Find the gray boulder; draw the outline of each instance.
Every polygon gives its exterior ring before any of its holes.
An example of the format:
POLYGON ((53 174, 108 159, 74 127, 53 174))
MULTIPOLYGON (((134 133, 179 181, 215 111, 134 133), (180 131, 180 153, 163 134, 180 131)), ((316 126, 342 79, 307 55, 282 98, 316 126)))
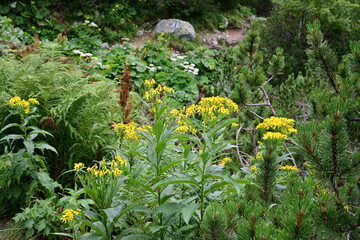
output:
POLYGON ((177 19, 169 19, 165 20, 165 19, 159 22, 156 26, 153 33, 158 34, 163 33, 176 35, 189 41, 193 41, 196 37, 196 33, 194 27, 188 22, 177 19))

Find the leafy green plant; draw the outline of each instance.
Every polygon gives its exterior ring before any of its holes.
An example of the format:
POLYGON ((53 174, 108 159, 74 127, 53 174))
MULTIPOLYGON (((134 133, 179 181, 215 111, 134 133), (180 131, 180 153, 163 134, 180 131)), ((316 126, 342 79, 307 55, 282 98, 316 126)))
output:
POLYGON ((22 212, 17 214, 14 218, 15 223, 19 224, 26 229, 25 237, 27 238, 39 236, 47 236, 51 238, 51 234, 59 230, 60 226, 60 220, 59 222, 60 213, 58 212, 54 201, 56 197, 54 196, 49 198, 42 200, 37 199, 32 201, 29 207, 25 208, 22 212))
POLYGON ((23 206, 27 205, 31 198, 39 194, 44 194, 47 196, 53 196, 55 188, 60 187, 58 183, 52 180, 49 175, 45 159, 40 153, 48 150, 57 153, 56 149, 51 146, 44 141, 37 140, 42 136, 53 136, 48 132, 32 125, 34 121, 38 116, 35 113, 39 103, 34 97, 28 100, 24 100, 17 96, 9 99, 10 113, 6 118, 14 116, 21 118, 19 123, 11 123, 4 126, 0 131, 5 136, 0 139, 0 144, 6 148, 1 160, 4 161, 7 167, 2 171, 7 171, 8 180, 3 186, 1 197, 5 204, 1 211, 11 211, 15 209, 6 209, 8 204, 14 204, 14 206, 23 206))

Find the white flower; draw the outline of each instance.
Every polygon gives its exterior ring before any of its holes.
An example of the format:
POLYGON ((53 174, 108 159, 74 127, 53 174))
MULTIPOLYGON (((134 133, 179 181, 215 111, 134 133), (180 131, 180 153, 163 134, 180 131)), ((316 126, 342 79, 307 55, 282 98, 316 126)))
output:
POLYGON ((78 50, 73 50, 73 53, 77 54, 81 54, 82 52, 78 50))
POLYGON ((195 67, 195 64, 190 64, 190 66, 195 67))
POLYGON ((171 57, 173 58, 170 58, 171 61, 176 61, 178 59, 171 57))
POLYGON ((162 67, 160 66, 158 66, 157 69, 162 69, 162 67))
POLYGON ((188 64, 190 63, 188 62, 183 62, 183 64, 187 65, 188 64))
POLYGON ((178 55, 177 58, 180 59, 184 59, 186 57, 184 56, 178 55))
POLYGON ((158 69, 156 67, 152 67, 148 70, 152 71, 156 71, 158 69))
POLYGON ((85 53, 85 57, 86 56, 90 57, 94 55, 91 53, 85 53))
POLYGON ((200 69, 196 68, 195 67, 194 72, 199 72, 199 70, 200 69))
POLYGON ((194 70, 194 67, 191 66, 187 67, 191 70, 194 70))
POLYGON ((85 19, 85 23, 90 23, 90 21, 86 20, 85 19))
POLYGON ((149 64, 150 68, 151 67, 155 66, 153 64, 149 64))
POLYGON ((87 55, 86 54, 81 52, 80 55, 82 57, 86 57, 87 55))
POLYGON ((194 75, 198 75, 198 72, 193 72, 194 75))
POLYGON ((92 22, 89 24, 93 27, 98 27, 98 25, 93 22, 92 22))

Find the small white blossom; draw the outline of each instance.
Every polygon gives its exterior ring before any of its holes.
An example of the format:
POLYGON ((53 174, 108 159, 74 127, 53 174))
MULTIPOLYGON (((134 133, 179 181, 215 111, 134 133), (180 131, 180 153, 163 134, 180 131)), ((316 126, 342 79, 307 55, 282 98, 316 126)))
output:
POLYGON ((156 71, 158 69, 156 67, 152 67, 148 70, 152 71, 156 71))
POLYGON ((180 59, 184 59, 186 57, 184 56, 178 55, 177 58, 180 59))
POLYGON ((187 67, 191 70, 194 70, 194 67, 191 66, 187 67))
POLYGON ((93 22, 92 22, 89 24, 93 27, 98 27, 98 25, 93 22))
POLYGON ((159 70, 163 68, 160 66, 158 66, 157 69, 159 69, 159 70))
POLYGON ((153 64, 149 64, 150 68, 151 67, 155 66, 153 64))
POLYGON ((87 20, 85 20, 85 24, 86 22, 87 24, 91 22, 87 20))
POLYGON ((173 58, 170 58, 171 61, 176 61, 178 59, 171 57, 173 58))
POLYGON ((187 61, 183 62, 183 64, 188 65, 189 63, 190 62, 185 62, 187 61))
POLYGON ((81 51, 77 50, 73 50, 73 53, 78 54, 83 53, 81 51))
POLYGON ((85 53, 85 56, 90 57, 94 55, 91 53, 85 53))
POLYGON ((193 64, 190 64, 190 66, 195 67, 195 64, 191 63, 193 64))

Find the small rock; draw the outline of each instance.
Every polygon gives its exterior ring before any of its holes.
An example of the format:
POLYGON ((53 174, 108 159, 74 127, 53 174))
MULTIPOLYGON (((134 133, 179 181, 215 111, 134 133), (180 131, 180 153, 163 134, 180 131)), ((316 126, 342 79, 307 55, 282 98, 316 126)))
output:
POLYGON ((154 30, 154 33, 158 34, 162 33, 173 34, 171 35, 176 35, 189 41, 193 41, 196 37, 196 33, 194 27, 188 22, 177 19, 168 19, 166 20, 161 20, 156 26, 154 30))
POLYGON ((225 17, 224 16, 223 23, 224 28, 227 28, 229 24, 229 20, 225 17))
POLYGON ((218 30, 216 28, 213 32, 217 34, 222 33, 218 30))
POLYGON ((107 42, 103 42, 105 43, 102 43, 102 48, 107 49, 111 48, 110 47, 108 43, 107 42))
POLYGON ((216 40, 215 40, 211 42, 215 45, 218 45, 218 41, 216 40))
POLYGON ((141 30, 139 30, 136 32, 136 36, 143 36, 144 35, 144 31, 142 28, 141 30))

